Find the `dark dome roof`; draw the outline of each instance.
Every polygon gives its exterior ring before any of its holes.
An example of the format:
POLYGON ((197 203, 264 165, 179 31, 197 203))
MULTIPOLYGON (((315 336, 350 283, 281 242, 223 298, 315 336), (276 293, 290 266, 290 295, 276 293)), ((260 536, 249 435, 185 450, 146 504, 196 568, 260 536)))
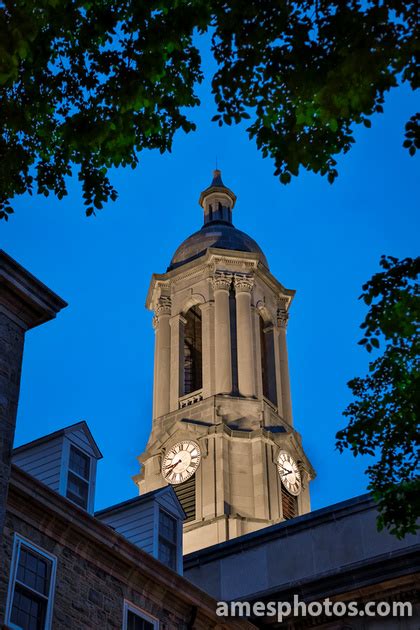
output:
POLYGON ((173 256, 168 270, 176 268, 205 254, 208 248, 212 247, 229 250, 236 250, 244 252, 258 253, 263 264, 268 268, 268 262, 263 252, 256 242, 249 236, 243 232, 235 228, 231 223, 217 222, 214 221, 204 225, 201 229, 190 236, 179 246, 173 256))

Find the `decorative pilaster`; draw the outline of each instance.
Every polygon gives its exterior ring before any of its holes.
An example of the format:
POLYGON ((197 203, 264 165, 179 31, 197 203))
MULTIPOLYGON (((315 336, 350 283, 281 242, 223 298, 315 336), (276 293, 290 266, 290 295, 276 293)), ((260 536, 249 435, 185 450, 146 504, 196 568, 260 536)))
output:
POLYGON ((250 274, 235 274, 236 309, 237 317, 237 343, 238 365, 238 386, 240 395, 245 396, 255 396, 254 362, 252 324, 251 305, 251 295, 254 282, 254 277, 250 274))
POLYGON ((154 311, 153 326, 155 330, 155 355, 154 378, 154 388, 153 417, 157 418, 169 412, 170 372, 171 336, 169 321, 171 313, 171 301, 170 297, 161 296, 158 300, 154 311))
POLYGON ((258 303, 255 307, 251 305, 251 311, 253 322, 253 327, 255 343, 255 371, 255 392, 257 397, 261 399, 263 395, 262 367, 261 354, 262 350, 261 346, 260 329, 260 306, 258 303))
POLYGON ((174 316, 169 320, 171 332, 171 347, 169 367, 170 373, 170 396, 169 411, 173 411, 179 408, 179 399, 184 393, 184 367, 183 363, 184 333, 184 328, 187 320, 180 314, 174 316))
POLYGON ((283 418, 289 425, 293 425, 290 384, 286 332, 289 315, 287 311, 287 303, 285 298, 280 298, 278 302, 277 318, 278 342, 278 350, 280 370, 281 392, 282 407, 283 413, 283 418))
POLYGON ((229 302, 229 292, 232 281, 232 274, 217 270, 212 279, 214 292, 215 312, 215 374, 216 394, 224 393, 229 395, 232 391, 232 368, 231 345, 230 317, 229 302))
POLYGON ((211 331, 214 329, 214 324, 213 320, 214 316, 214 302, 207 302, 199 305, 202 317, 202 355, 203 397, 204 399, 213 394, 214 390, 214 338, 211 331))

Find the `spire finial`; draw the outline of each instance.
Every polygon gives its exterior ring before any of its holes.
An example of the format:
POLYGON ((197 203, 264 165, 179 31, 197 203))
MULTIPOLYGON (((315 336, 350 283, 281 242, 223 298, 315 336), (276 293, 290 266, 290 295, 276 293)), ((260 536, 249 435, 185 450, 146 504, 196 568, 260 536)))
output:
POLYGON ((204 210, 204 224, 216 222, 232 223, 232 210, 235 204, 236 199, 236 195, 223 183, 220 169, 216 168, 213 172, 213 178, 210 186, 203 191, 200 196, 199 201, 204 210))
POLYGON ((219 187, 226 188, 224 184, 223 183, 221 176, 221 170, 220 170, 216 168, 213 172, 213 179, 210 187, 219 187))

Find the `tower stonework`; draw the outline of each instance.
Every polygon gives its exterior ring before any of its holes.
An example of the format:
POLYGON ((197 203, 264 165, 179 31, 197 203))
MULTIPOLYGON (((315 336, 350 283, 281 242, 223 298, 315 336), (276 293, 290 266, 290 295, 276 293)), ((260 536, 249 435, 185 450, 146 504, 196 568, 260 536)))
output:
POLYGON ((236 200, 234 193, 223 184, 220 171, 215 171, 212 183, 199 197, 204 211, 204 225, 200 230, 185 240, 177 250, 166 273, 153 275, 145 305, 154 312, 155 339, 153 425, 145 452, 140 456, 141 470, 134 480, 142 494, 171 483, 186 512, 184 528, 184 552, 188 553, 207 546, 222 542, 310 511, 309 484, 315 473, 303 450, 300 436, 293 426, 286 338, 289 310, 295 291, 286 288, 270 273, 267 260, 255 241, 232 225, 232 213, 236 200))

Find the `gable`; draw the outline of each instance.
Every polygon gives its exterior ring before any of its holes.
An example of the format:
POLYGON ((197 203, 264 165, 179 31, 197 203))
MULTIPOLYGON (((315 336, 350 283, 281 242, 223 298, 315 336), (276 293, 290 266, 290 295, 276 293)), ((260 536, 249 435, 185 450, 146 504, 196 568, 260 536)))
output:
POLYGON ((161 492, 157 493, 156 502, 163 508, 174 516, 182 521, 185 520, 186 516, 184 511, 180 503, 172 486, 166 486, 161 492))

